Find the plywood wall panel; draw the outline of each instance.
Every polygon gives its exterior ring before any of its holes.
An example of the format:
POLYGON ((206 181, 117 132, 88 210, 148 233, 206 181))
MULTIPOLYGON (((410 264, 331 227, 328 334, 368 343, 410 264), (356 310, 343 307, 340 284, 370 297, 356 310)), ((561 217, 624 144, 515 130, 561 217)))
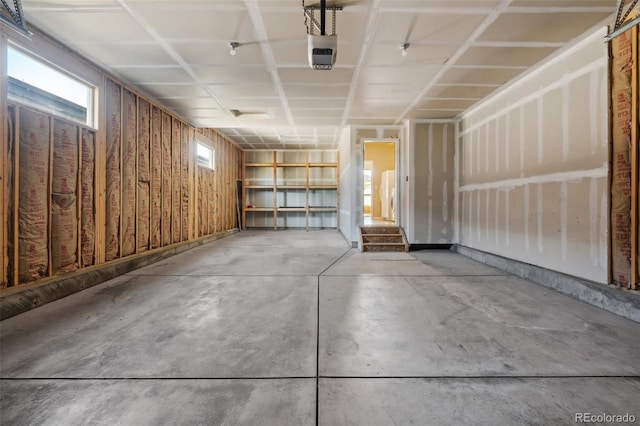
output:
POLYGON ((105 241, 106 245, 105 256, 106 261, 117 259, 120 255, 120 226, 121 204, 121 87, 111 80, 107 80, 106 87, 106 120, 107 124, 106 133, 106 220, 105 241))
POLYGON ((54 274, 73 270, 78 268, 78 240, 77 193, 79 160, 78 155, 78 138, 79 130, 77 126, 61 120, 54 120, 53 139, 53 169, 52 174, 53 180, 51 188, 51 254, 52 270, 54 274))
POLYGON ((82 129, 82 151, 81 188, 82 188, 81 199, 81 266, 89 266, 95 264, 95 235, 96 235, 95 222, 95 133, 86 129, 82 129))
POLYGON ((137 99, 136 95, 125 89, 123 92, 123 132, 122 155, 122 174, 123 182, 122 205, 122 256, 127 256, 136 252, 136 190, 138 182, 137 173, 137 99))

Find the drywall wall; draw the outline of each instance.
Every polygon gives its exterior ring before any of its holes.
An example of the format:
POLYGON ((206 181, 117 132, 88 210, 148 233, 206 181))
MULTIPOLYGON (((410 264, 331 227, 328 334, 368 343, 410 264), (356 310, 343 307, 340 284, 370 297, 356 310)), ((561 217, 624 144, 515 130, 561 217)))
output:
POLYGON ((450 244, 454 242, 454 225, 455 135, 455 122, 416 121, 411 123, 411 133, 410 142, 412 150, 411 159, 412 170, 411 201, 411 223, 407 237, 411 244, 450 244))
POLYGON ((144 94, 124 85, 116 79, 77 58, 36 31, 31 41, 21 37, 12 41, 81 77, 100 92, 95 127, 63 119, 12 100, 8 101, 8 123, 13 133, 3 126, 2 153, 3 177, 3 194, 6 198, 5 210, 8 239, 3 241, 3 254, 7 267, 3 271, 2 287, 13 287, 68 273, 82 273, 85 267, 108 267, 112 261, 135 257, 142 252, 157 249, 237 228, 235 183, 241 174, 240 149, 213 129, 196 129, 215 150, 215 170, 201 168, 195 161, 195 128, 161 107, 144 94), (206 219, 201 217, 201 205, 206 205, 206 219), (207 199, 199 199, 196 195, 205 193, 207 199))
POLYGON ((460 122, 458 146, 458 184, 457 191, 459 244, 603 283, 607 282, 608 244, 608 130, 607 111, 608 51, 603 39, 606 30, 599 29, 559 53, 492 97, 463 115, 460 122))

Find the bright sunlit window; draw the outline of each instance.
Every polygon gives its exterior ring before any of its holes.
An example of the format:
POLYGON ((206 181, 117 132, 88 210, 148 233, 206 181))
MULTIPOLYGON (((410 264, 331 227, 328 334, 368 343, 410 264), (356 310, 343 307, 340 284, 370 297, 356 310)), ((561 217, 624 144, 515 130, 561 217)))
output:
POLYGON ((198 165, 206 167, 214 170, 214 154, 215 156, 214 150, 210 147, 199 142, 197 144, 197 161, 198 165))
POLYGON ((8 46, 7 53, 8 87, 8 99, 33 106, 63 117, 89 125, 93 125, 93 116, 92 111, 94 88, 62 72, 19 50, 8 46))

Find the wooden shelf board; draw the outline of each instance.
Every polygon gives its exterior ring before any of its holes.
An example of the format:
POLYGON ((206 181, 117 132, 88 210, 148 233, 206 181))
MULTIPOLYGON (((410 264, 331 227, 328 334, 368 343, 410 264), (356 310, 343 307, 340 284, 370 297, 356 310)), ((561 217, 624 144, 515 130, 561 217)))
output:
POLYGON ((280 207, 276 210, 279 212, 306 212, 306 208, 302 207, 280 207))
POLYGON ((253 207, 251 208, 245 208, 245 211, 248 212, 273 212, 273 208, 271 207, 253 207))
POLYGON ((245 188, 248 189, 264 189, 273 190, 273 185, 245 185, 245 188))
POLYGON ((277 189, 289 189, 302 190, 306 190, 306 186, 304 185, 279 185, 278 184, 277 189))
POLYGON ((274 163, 247 163, 246 162, 245 167, 273 167, 274 165, 274 163))
POLYGON ((309 189, 338 189, 338 185, 309 185, 309 189))
POLYGON ((305 163, 277 163, 276 166, 279 167, 305 167, 308 165, 305 163))
POLYGON ((338 164, 336 163, 309 163, 309 167, 338 167, 338 164))
POLYGON ((312 212, 337 212, 337 207, 310 207, 309 211, 312 212))

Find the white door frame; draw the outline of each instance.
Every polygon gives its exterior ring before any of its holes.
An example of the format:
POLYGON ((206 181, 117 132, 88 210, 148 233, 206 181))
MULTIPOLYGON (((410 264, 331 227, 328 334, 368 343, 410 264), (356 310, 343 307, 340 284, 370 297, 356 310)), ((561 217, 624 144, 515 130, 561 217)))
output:
MULTIPOLYGON (((368 143, 394 143, 395 159, 394 158, 395 163, 394 167, 395 175, 394 204, 395 209, 394 220, 394 224, 397 226, 401 226, 400 221, 402 205, 401 200, 400 185, 399 187, 400 179, 399 173, 400 171, 400 154, 399 150, 400 146, 399 142, 399 138, 366 138, 368 139, 363 139, 361 157, 363 162, 358 166, 363 174, 365 157, 364 156, 365 146, 368 143)), ((362 179, 362 185, 357 189, 360 200, 364 200, 364 180, 362 179)), ((363 210, 359 213, 360 221, 359 226, 364 226, 364 205, 361 210, 363 210)))

